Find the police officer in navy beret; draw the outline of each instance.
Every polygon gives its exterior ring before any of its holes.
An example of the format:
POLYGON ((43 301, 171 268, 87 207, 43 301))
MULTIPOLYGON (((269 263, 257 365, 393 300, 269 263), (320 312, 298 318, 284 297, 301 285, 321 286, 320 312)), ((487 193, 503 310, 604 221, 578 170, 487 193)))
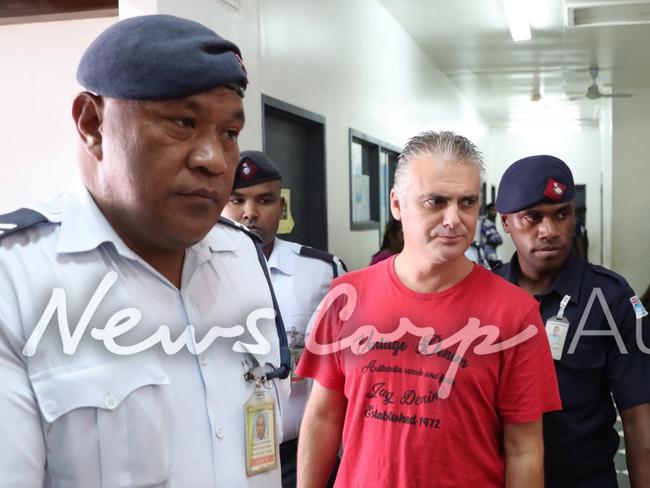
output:
POLYGON ((258 238, 242 227, 219 217, 229 197, 239 159, 238 136, 245 125, 242 98, 248 81, 239 48, 199 23, 167 15, 134 17, 112 25, 89 46, 78 65, 77 79, 85 89, 73 101, 72 113, 77 131, 80 177, 66 193, 45 204, 37 204, 0 217, 0 367, 3 393, 0 397, 0 485, 10 487, 260 487, 280 487, 279 446, 281 435, 278 406, 289 371, 290 358, 283 326, 258 238), (268 418, 267 434, 254 450, 255 417, 268 418))
MULTIPOLYGON (((281 195, 281 175, 275 162, 267 155, 259 151, 242 151, 230 199, 222 214, 246 226, 260 237, 285 327, 294 365, 303 350, 307 326, 313 313, 329 289, 332 280, 345 272, 345 266, 339 258, 324 251, 281 239, 276 236, 286 202, 281 195)), ((280 447, 282 466, 282 482, 284 488, 296 487, 296 459, 299 430, 309 392, 307 380, 292 373, 290 398, 283 407, 282 415, 284 440, 280 447)))
POLYGON ((507 169, 500 182, 496 204, 505 230, 512 238, 517 250, 510 262, 496 268, 495 272, 526 290, 539 301, 556 369, 564 410, 544 414, 545 466, 546 486, 552 488, 601 488, 618 486, 613 458, 619 447, 619 437, 614 427, 618 410, 623 423, 628 470, 633 487, 650 486, 650 360, 644 345, 650 345, 650 332, 644 307, 623 277, 606 268, 586 262, 572 246, 575 223, 575 188, 571 170, 564 162, 554 156, 540 155, 518 160, 507 169))

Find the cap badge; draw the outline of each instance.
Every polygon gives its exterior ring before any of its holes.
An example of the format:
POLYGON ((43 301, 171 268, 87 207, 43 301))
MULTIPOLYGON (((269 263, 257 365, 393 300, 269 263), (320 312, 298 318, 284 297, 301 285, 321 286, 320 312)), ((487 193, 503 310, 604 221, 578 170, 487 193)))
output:
POLYGON ((543 193, 544 196, 552 200, 557 201, 561 201, 566 189, 566 185, 563 184, 551 177, 549 177, 547 181, 546 187, 543 193))
POLYGON ((242 162, 239 170, 239 174, 244 180, 249 181, 253 178, 257 171, 257 166, 249 160, 246 160, 242 162))

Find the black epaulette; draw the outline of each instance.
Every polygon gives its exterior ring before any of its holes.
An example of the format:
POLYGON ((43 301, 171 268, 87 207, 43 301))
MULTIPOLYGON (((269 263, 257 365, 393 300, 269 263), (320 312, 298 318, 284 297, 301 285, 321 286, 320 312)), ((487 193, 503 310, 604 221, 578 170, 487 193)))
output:
POLYGON ((28 208, 22 208, 8 214, 0 215, 0 239, 1 239, 19 231, 24 230, 36 224, 49 221, 46 217, 40 213, 28 208))
POLYGON ((318 259, 327 263, 330 264, 334 262, 334 256, 331 254, 325 251, 311 247, 302 245, 300 251, 299 255, 317 259, 318 259))
POLYGON ((343 270, 347 272, 347 269, 343 261, 331 254, 325 251, 307 246, 301 246, 300 253, 298 253, 302 256, 321 260, 331 265, 333 270, 333 274, 335 278, 339 276, 338 267, 335 260, 339 261, 343 270))
POLYGON ((218 222, 229 227, 242 231, 248 235, 252 239, 256 242, 260 244, 262 243, 262 239, 260 237, 245 226, 225 217, 220 217, 218 222))
POLYGON ((599 265, 592 265, 592 270, 597 274, 608 277, 616 281, 617 283, 626 288, 629 288, 630 286, 626 279, 617 273, 613 271, 599 265))

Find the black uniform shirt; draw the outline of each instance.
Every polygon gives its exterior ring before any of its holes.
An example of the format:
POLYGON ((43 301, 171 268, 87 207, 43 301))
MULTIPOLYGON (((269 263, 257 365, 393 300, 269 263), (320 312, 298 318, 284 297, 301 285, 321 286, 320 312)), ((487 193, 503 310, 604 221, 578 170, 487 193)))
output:
MULTIPOLYGON (((563 315, 570 323, 561 359, 554 361, 564 410, 544 414, 545 465, 546 487, 617 487, 613 459, 619 444, 619 437, 614 427, 616 416, 612 396, 619 410, 650 402, 650 355, 644 354, 637 344, 637 320, 630 300, 634 293, 624 278, 608 269, 588 263, 573 250, 553 286, 545 293, 535 297, 540 303, 540 312, 544 321, 558 314, 562 298, 566 295, 572 297, 563 315), (584 331, 602 331, 603 335, 594 336, 580 334, 573 354, 568 353, 582 319, 585 323, 580 328, 584 331), (620 353, 619 342, 612 334, 615 326, 620 334, 620 345, 627 349, 627 354, 620 353), (608 310, 613 320, 611 326, 607 316, 608 310)), ((496 273, 517 285, 520 271, 516 253, 509 262, 495 269, 496 273)), ((644 344, 650 347, 650 323, 638 321, 644 344)))

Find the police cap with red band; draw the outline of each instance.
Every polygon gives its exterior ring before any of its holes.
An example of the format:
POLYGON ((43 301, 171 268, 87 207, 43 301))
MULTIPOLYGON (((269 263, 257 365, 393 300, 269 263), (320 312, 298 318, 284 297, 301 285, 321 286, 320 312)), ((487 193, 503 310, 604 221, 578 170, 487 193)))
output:
POLYGON ((262 152, 249 150, 241 152, 238 166, 236 170, 233 189, 248 187, 270 181, 281 180, 281 176, 276 164, 272 159, 262 152))
POLYGON ((572 174, 570 169, 561 159, 548 155, 538 155, 524 158, 513 163, 504 173, 499 184, 496 206, 497 211, 504 214, 517 212, 541 203, 562 203, 572 201, 575 197, 575 188, 572 174))

